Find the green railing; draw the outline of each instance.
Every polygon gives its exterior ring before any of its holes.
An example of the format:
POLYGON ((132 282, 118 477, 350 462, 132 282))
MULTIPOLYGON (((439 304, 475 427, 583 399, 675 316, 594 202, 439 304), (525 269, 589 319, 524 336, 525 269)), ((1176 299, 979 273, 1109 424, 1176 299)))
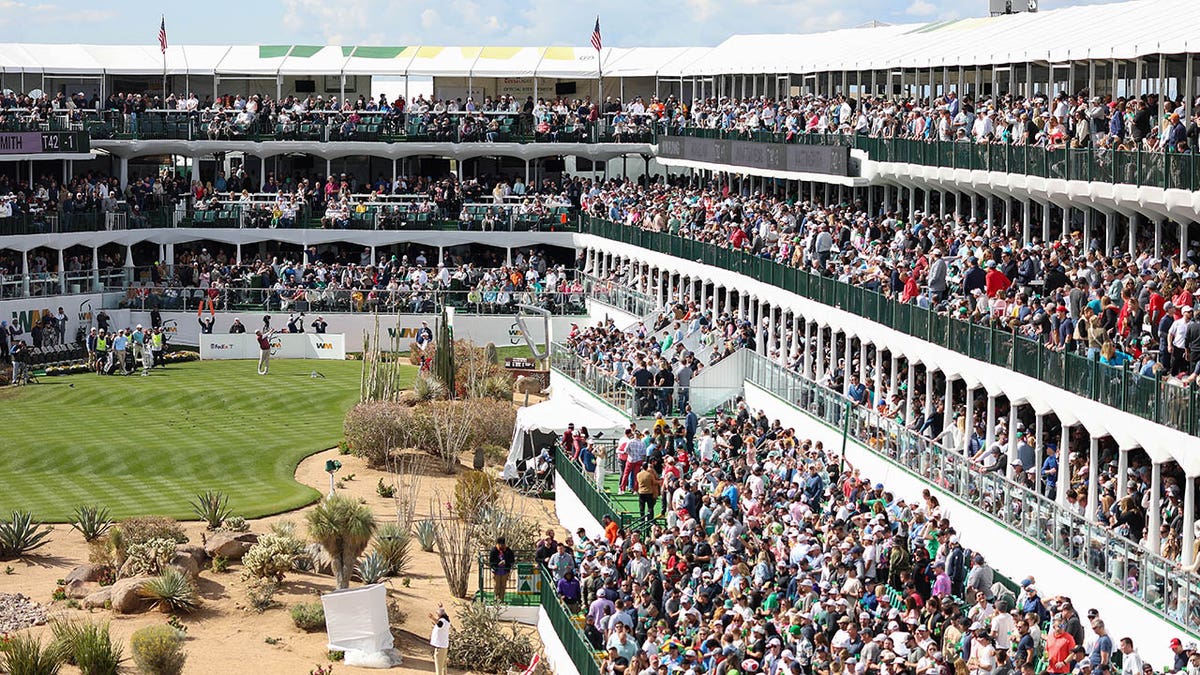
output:
POLYGON ((549 618, 552 628, 563 644, 568 656, 581 675, 600 675, 600 664, 596 653, 581 627, 572 620, 574 615, 558 596, 552 574, 543 566, 541 572, 541 606, 549 618))
POLYGON ((1195 152, 1122 151, 1090 147, 1049 150, 1041 147, 1000 143, 976 143, 968 141, 931 141, 897 138, 878 138, 861 135, 821 134, 794 134, 789 141, 787 134, 762 131, 750 133, 703 129, 669 129, 671 135, 776 143, 847 146, 865 151, 871 161, 918 164, 925 166, 1021 174, 1047 178, 1145 186, 1194 191, 1200 186, 1200 159, 1195 152))
POLYGON ((0 236, 38 234, 49 234, 134 229, 168 228, 173 226, 173 210, 169 206, 143 211, 122 210, 114 212, 94 211, 68 213, 55 211, 34 213, 22 213, 8 217, 0 218, 0 236))
POLYGON ((1118 409, 1192 435, 1200 435, 1200 407, 1195 386, 1182 387, 1159 379, 1143 377, 1135 369, 1111 367, 1081 356, 1050 350, 1033 340, 1003 330, 959 320, 910 304, 900 303, 880 293, 738 251, 667 234, 630 227, 599 218, 583 218, 581 231, 689 261, 699 260, 716 267, 735 272, 829 306, 836 307, 971 358, 1014 371, 1118 409))

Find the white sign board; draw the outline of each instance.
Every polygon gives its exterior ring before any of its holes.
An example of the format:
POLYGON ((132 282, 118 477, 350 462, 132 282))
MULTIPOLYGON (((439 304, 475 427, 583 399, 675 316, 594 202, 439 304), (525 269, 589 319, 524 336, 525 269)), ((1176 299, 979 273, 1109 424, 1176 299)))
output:
MULTIPOLYGON (((345 360, 345 336, 338 334, 316 334, 312 333, 284 334, 271 335, 271 357, 282 359, 312 359, 345 360)), ((200 346, 200 356, 202 360, 258 359, 260 349, 256 337, 252 332, 242 334, 206 334, 201 336, 200 346)))
MULTIPOLYGON (((63 335, 67 343, 75 342, 78 330, 81 325, 86 327, 95 325, 95 314, 98 314, 103 304, 101 294, 84 294, 78 295, 23 298, 0 301, 0 320, 18 328, 18 338, 32 345, 31 329, 47 315, 57 318, 60 307, 67 319, 63 335)), ((122 327, 113 322, 110 327, 117 328, 122 327)))

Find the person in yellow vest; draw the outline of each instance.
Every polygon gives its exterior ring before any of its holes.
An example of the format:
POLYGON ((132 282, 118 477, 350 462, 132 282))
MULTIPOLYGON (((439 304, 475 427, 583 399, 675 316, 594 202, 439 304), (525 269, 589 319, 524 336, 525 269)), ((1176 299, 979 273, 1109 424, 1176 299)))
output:
POLYGON ((165 339, 162 328, 154 328, 151 337, 151 368, 155 365, 160 365, 165 366, 162 360, 165 339))
POLYGON ((104 329, 100 329, 96 338, 95 347, 95 365, 97 374, 103 374, 104 367, 107 360, 108 344, 108 335, 104 329))

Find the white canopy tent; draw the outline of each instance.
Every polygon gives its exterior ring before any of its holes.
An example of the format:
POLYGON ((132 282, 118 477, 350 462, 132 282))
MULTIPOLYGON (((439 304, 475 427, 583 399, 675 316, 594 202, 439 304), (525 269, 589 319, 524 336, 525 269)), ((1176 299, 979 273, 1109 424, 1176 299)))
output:
POLYGON ((502 476, 506 481, 519 478, 518 462, 527 458, 525 438, 528 432, 535 431, 551 434, 560 434, 567 429, 567 425, 573 423, 576 429, 586 427, 594 439, 599 432, 610 439, 620 434, 629 425, 629 420, 593 397, 576 398, 567 393, 555 393, 551 399, 531 406, 520 408, 517 412, 514 434, 502 476))

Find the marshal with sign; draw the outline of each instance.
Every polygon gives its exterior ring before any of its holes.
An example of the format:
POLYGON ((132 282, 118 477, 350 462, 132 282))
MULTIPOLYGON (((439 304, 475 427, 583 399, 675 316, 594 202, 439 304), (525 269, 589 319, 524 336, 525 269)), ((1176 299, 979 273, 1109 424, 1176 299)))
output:
POLYGON ((30 132, 8 132, 0 133, 0 156, 9 155, 45 155, 68 154, 72 155, 90 152, 90 144, 86 133, 63 131, 32 131, 30 132))

